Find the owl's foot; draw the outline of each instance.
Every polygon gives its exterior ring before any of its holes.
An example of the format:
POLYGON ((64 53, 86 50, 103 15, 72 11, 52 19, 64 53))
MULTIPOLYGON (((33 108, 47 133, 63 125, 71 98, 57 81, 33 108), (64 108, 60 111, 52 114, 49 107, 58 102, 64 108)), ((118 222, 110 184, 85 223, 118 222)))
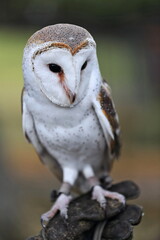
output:
POLYGON ((97 185, 95 186, 94 186, 92 194, 92 198, 93 200, 97 200, 102 208, 105 208, 106 207, 106 203, 107 203, 106 197, 113 199, 115 199, 119 201, 124 204, 125 204, 125 197, 123 195, 116 192, 113 192, 103 189, 101 186, 97 185))
POLYGON ((68 207, 68 206, 72 198, 70 195, 67 195, 63 193, 61 193, 54 204, 53 205, 51 209, 47 212, 42 215, 41 217, 41 221, 42 227, 44 227, 45 228, 50 219, 54 217, 59 210, 61 215, 61 216, 65 218, 66 220, 68 217, 68 213, 67 215, 68 207))

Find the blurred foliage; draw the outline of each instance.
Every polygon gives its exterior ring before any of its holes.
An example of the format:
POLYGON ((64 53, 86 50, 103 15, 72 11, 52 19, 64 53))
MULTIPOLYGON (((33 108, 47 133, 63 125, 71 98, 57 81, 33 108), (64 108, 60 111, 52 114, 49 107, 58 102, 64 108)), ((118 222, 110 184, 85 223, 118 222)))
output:
POLYGON ((2 23, 7 23, 14 24, 12 23, 25 24, 45 25, 51 22, 56 22, 59 18, 63 22, 67 17, 68 22, 73 20, 73 14, 74 16, 74 22, 80 23, 82 19, 86 23, 91 24, 93 27, 100 26, 104 28, 107 24, 107 20, 113 23, 119 24, 122 20, 122 24, 125 19, 121 18, 120 22, 119 15, 126 18, 128 15, 128 19, 137 19, 143 16, 145 17, 155 15, 155 13, 158 14, 159 4, 159 0, 134 0, 129 1, 125 0, 118 1, 120 0, 103 0, 99 1, 95 0, 53 0, 55 1, 47 0, 46 1, 40 0, 22 0, 24 1, 16 0, 1 0, 0 19, 2 23))

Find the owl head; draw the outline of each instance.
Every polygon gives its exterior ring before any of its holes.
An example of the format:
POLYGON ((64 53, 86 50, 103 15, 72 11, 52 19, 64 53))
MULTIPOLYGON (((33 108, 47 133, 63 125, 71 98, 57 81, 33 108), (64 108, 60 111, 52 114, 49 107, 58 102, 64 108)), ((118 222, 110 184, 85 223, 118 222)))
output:
POLYGON ((65 107, 71 107, 79 103, 85 96, 88 90, 93 83, 94 79, 98 79, 99 70, 96 52, 96 45, 94 39, 86 29, 72 24, 57 24, 55 25, 48 26, 33 34, 29 39, 24 50, 23 63, 23 68, 25 87, 32 90, 32 92, 39 92, 42 94, 53 103, 65 107))

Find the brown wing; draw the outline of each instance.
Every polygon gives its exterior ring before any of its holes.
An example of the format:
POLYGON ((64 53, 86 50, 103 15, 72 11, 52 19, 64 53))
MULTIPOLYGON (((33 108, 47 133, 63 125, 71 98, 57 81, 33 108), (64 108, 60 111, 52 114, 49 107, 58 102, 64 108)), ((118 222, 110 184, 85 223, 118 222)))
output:
POLYGON ((110 90, 108 86, 105 82, 103 82, 99 95, 99 100, 101 108, 103 112, 103 113, 108 120, 111 126, 112 131, 113 135, 114 138, 111 138, 110 141, 110 152, 112 156, 118 158, 118 157, 120 153, 121 146, 120 139, 120 130, 118 116, 116 112, 115 108, 111 95, 110 90))

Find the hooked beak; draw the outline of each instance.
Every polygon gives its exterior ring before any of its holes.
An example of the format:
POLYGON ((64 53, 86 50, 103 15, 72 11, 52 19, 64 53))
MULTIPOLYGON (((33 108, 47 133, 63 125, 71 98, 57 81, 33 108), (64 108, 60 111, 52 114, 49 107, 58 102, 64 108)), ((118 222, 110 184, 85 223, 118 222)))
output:
POLYGON ((63 81, 61 82, 64 89, 68 98, 69 98, 71 104, 73 104, 76 98, 76 94, 74 93, 70 90, 65 82, 66 81, 63 81))

